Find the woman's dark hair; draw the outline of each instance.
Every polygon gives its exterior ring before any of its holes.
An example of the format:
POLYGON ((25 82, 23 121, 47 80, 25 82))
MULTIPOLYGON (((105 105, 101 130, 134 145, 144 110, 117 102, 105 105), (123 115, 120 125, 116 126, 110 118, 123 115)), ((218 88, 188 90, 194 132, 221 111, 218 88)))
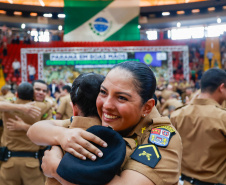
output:
POLYGON ((99 118, 98 112, 97 114, 96 100, 100 90, 100 86, 104 80, 106 78, 102 75, 101 75, 93 73, 86 73, 78 76, 74 81, 72 85, 72 88, 70 93, 71 97, 72 103, 77 105, 80 109, 84 115, 85 117, 92 116, 98 116, 99 118))
POLYGON ((139 95, 141 96, 143 104, 147 102, 149 99, 153 98, 154 93, 156 89, 156 79, 154 74, 152 70, 146 65, 144 63, 132 61, 128 61, 115 65, 113 68, 113 69, 120 68, 125 70, 131 73, 134 78, 134 85, 136 88, 139 95))
POLYGON ((33 87, 30 83, 26 82, 22 82, 18 87, 17 89, 18 97, 23 100, 32 100, 34 95, 34 92, 33 87))

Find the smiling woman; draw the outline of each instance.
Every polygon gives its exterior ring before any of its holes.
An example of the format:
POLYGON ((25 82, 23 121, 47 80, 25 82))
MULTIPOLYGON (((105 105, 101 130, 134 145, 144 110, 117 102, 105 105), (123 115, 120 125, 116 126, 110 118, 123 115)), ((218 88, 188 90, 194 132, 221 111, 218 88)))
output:
MULTIPOLYGON (((168 117, 161 117, 156 108, 153 96, 156 86, 156 79, 151 69, 143 63, 130 61, 118 64, 109 72, 102 84, 96 102, 98 113, 102 121, 102 126, 109 126, 122 135, 128 144, 128 148, 124 162, 119 173, 107 184, 112 185, 117 185, 122 184, 127 185, 138 185, 136 184, 151 185, 155 184, 162 185, 173 185, 178 183, 179 179, 181 162, 182 146, 180 136, 171 124, 168 117)), ((97 157, 90 153, 94 153, 101 158, 103 156, 98 154, 100 151, 88 141, 103 145, 98 138, 94 136, 90 137, 90 133, 85 131, 80 134, 63 136, 61 132, 66 133, 64 129, 59 129, 55 133, 54 145, 62 145, 55 140, 61 140, 60 135, 67 138, 66 141, 77 153, 68 151, 81 159, 85 157, 95 160, 97 157)), ((61 162, 59 158, 53 164, 49 161, 57 155, 62 157, 61 151, 53 149, 44 159, 43 166, 48 167, 44 169, 44 172, 54 178, 59 179, 58 171, 65 172, 60 174, 62 179, 71 179, 71 182, 77 182, 73 175, 76 171, 76 165, 71 165, 72 158, 68 159, 65 154, 61 162)), ((46 129, 47 122, 40 122, 35 124, 35 127, 31 128, 28 133, 31 139, 34 139, 36 133, 44 133, 45 137, 52 135, 49 133, 55 130, 53 126, 46 129)), ((42 141, 43 143, 43 138, 35 139, 36 143, 42 141)), ((77 127, 72 131, 78 133, 77 127)), ((97 164, 102 159, 97 159, 97 164)), ((45 144, 54 144, 50 143, 45 141, 45 144)), ((95 162, 92 163, 95 167, 95 162)))

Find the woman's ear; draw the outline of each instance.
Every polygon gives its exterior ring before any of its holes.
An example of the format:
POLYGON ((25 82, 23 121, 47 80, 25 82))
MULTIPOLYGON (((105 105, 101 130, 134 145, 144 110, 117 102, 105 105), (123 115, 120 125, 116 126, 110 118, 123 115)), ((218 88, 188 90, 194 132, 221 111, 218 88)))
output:
POLYGON ((152 109, 155 105, 155 100, 154 99, 150 99, 144 104, 143 109, 143 114, 141 114, 145 116, 144 117, 149 114, 152 110, 152 109))

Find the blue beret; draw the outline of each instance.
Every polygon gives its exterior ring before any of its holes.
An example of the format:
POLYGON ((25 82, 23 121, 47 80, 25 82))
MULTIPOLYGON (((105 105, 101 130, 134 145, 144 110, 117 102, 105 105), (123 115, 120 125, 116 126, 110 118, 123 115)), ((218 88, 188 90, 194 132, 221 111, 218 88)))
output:
POLYGON ((90 132, 103 139, 109 146, 107 148, 101 147, 95 144, 93 144, 103 152, 103 158, 96 157, 98 158, 94 161, 89 159, 85 160, 81 160, 75 157, 69 153, 66 153, 62 159, 57 169, 57 173, 64 179, 70 182, 75 184, 88 185, 101 185, 110 182, 120 169, 121 166, 125 158, 126 150, 126 144, 122 136, 111 128, 102 126, 93 126, 86 130, 90 132))

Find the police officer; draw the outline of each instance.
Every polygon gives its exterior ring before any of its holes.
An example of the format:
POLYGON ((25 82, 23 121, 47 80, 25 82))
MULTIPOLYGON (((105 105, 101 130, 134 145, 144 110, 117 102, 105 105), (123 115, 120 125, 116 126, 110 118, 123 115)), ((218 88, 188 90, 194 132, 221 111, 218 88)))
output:
MULTIPOLYGON (((153 73, 149 67, 144 64, 137 62, 125 62, 117 65, 109 72, 101 86, 97 101, 97 107, 98 113, 102 120, 102 126, 110 126, 124 137, 131 139, 137 144, 135 149, 126 162, 121 167, 122 171, 111 180, 109 184, 126 184, 130 185, 135 184, 152 185, 156 184, 161 185, 168 185, 177 184, 179 180, 181 162, 182 146, 179 134, 173 127, 167 117, 162 118, 155 108, 155 103, 152 98, 156 87, 156 80, 153 73)), ((85 156, 91 159, 95 160, 96 157, 85 149, 87 149, 99 156, 99 150, 86 140, 92 141, 102 146, 104 142, 87 132, 74 129, 73 136, 64 130, 65 136, 61 135, 61 141, 59 139, 58 144, 65 140, 70 145, 74 148, 72 154, 82 159, 85 156)), ((56 168, 60 162, 60 157, 51 160, 51 155, 47 155, 45 161, 47 168, 45 172, 57 178, 56 168), (53 169, 51 166, 53 161, 53 169)), ((73 170, 67 171, 71 169, 70 163, 66 163, 67 167, 64 174, 73 178, 73 170)), ((60 134, 60 129, 57 129, 56 135, 60 134)), ((42 129, 38 131, 49 131, 49 129, 42 129)), ((60 156, 59 150, 54 156, 60 156)))
MULTIPOLYGON (((88 73, 86 74, 82 74, 74 80, 72 87, 72 89, 70 95, 70 100, 73 104, 74 116, 67 120, 62 121, 56 120, 51 120, 50 122, 59 126, 65 127, 76 128, 81 128, 85 130, 94 125, 101 125, 101 122, 96 109, 96 100, 97 96, 99 93, 100 86, 104 79, 104 76, 98 74, 92 73, 88 73)), ((56 180, 52 178, 47 178, 46 185, 56 185, 60 183, 56 180)), ((55 144, 53 143, 44 143, 47 144, 55 144)), ((28 136, 30 136, 30 132, 28 132, 28 136)), ((55 134, 52 136, 55 137, 55 134)))
POLYGON ((45 103, 47 107, 49 107, 48 111, 43 115, 42 120, 47 120, 52 119, 52 111, 51 106, 53 105, 49 102, 45 100, 46 95, 47 93, 47 89, 48 87, 46 83, 44 82, 46 81, 40 80, 36 80, 32 82, 32 83, 34 90, 34 100, 38 102, 43 102, 45 103))
POLYGON ((171 116, 171 121, 180 134, 183 146, 182 169, 182 179, 184 179, 184 185, 188 185, 193 184, 198 185, 202 185, 226 184, 226 165, 225 161, 226 151, 226 113, 225 109, 221 107, 222 102, 226 99, 226 72, 219 69, 210 69, 204 73, 201 79, 201 94, 188 105, 175 111, 171 116))
MULTIPOLYGON (((2 96, 0 96, 0 101, 12 101, 15 97, 15 96, 10 90, 9 86, 7 85, 6 85, 2 87, 1 90, 2 96)), ((3 129, 2 114, 0 111, 0 141, 1 139, 3 129)))
MULTIPOLYGON (((34 104, 40 108, 41 108, 41 114, 39 117, 33 118, 29 115, 17 112, 3 112, 3 121, 4 127, 1 144, 2 143, 1 149, 2 153, 1 160, 3 160, 1 167, 0 174, 0 183, 3 185, 12 185, 33 184, 40 185, 44 184, 44 179, 39 167, 38 152, 40 147, 36 145, 30 141, 26 134, 28 128, 35 122, 42 119, 41 118, 49 108, 47 107, 45 103, 37 102, 34 104), (20 119, 27 124, 21 124, 19 128, 15 129, 15 125, 12 126, 7 124, 8 121, 16 119, 14 118, 20 119)), ((18 97, 14 104, 25 104, 29 102, 33 99, 34 92, 33 88, 31 84, 25 82, 25 83, 20 84, 17 91, 18 97)))
POLYGON ((15 96, 10 90, 10 88, 6 85, 1 88, 2 97, 5 99, 10 101, 11 99, 12 101, 15 96))
POLYGON ((175 93, 171 95, 169 99, 165 101, 166 102, 162 105, 161 109, 162 115, 169 116, 170 116, 173 111, 177 108, 183 106, 183 103, 177 99, 179 95, 180 94, 175 93))
POLYGON ((62 91, 61 93, 62 97, 60 98, 59 105, 57 108, 56 115, 56 119, 60 119, 64 120, 65 119, 69 119, 73 114, 72 108, 71 105, 71 100, 70 95, 71 87, 68 85, 66 85, 62 87, 62 91))

